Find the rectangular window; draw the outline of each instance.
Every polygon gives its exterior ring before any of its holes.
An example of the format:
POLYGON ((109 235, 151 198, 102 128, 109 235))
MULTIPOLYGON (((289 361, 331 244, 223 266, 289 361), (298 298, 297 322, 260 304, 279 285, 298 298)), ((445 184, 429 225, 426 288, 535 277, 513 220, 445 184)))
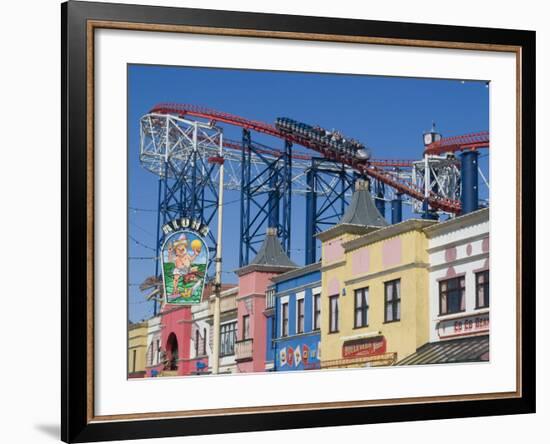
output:
POLYGON ((385 322, 392 322, 400 320, 400 304, 401 300, 400 295, 400 279, 391 281, 385 283, 385 322))
POLYGON ((243 327, 242 338, 244 340, 249 339, 250 337, 250 316, 248 315, 244 315, 242 318, 243 327))
POLYGON ((156 344, 156 362, 157 364, 160 363, 160 354, 161 352, 160 341, 161 340, 157 339, 156 344))
POLYGON ((439 282, 439 288, 440 314, 441 315, 451 314, 461 312, 465 310, 465 277, 463 276, 454 278, 439 282))
POLYGON ((233 322, 226 324, 222 325, 220 329, 220 356, 225 356, 234 354, 234 350, 237 333, 237 322, 233 322))
POLYGON ((329 333, 339 332, 339 295, 329 296, 329 333))
POLYGON ((272 337, 271 346, 273 348, 275 348, 275 340, 277 337, 277 323, 274 316, 270 318, 271 324, 271 339, 272 337))
POLYGON ((133 358, 132 371, 132 373, 135 373, 136 369, 136 350, 133 350, 133 355, 132 353, 133 358))
POLYGON ((202 346, 203 355, 206 355, 207 353, 207 330, 205 327, 203 330, 203 348, 202 346))
POLYGON ((321 294, 316 294, 314 295, 313 296, 313 330, 319 330, 320 328, 321 314, 321 294))
POLYGON ((368 323, 368 294, 369 290, 368 287, 356 290, 355 291, 355 309, 354 311, 355 315, 354 320, 354 324, 355 328, 367 327, 368 323))
POLYGON ((288 302, 286 302, 281 304, 281 318, 282 322, 281 327, 281 336, 284 337, 288 336, 289 332, 288 330, 289 324, 289 310, 288 302))
POLYGON ((199 354, 200 337, 200 333, 198 328, 195 332, 195 356, 198 356, 199 354))
POLYGON ((304 332, 304 317, 305 315, 304 310, 305 306, 305 302, 304 298, 302 298, 297 300, 297 327, 296 331, 298 334, 304 332))
POLYGON ((476 308, 484 308, 489 307, 489 271, 488 270, 476 273, 476 308))

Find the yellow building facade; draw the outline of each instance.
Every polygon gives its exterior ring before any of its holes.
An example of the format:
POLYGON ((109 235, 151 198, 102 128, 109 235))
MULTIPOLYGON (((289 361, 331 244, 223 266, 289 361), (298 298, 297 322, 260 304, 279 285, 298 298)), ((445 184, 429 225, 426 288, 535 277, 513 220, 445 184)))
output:
POLYGON ((424 220, 408 220, 397 224, 380 228, 348 224, 340 224, 318 235, 322 242, 322 274, 321 343, 322 349, 321 368, 336 368, 392 365, 414 352, 429 340, 428 242, 423 229, 435 222, 424 220))
POLYGON ((148 333, 148 322, 143 322, 129 325, 128 332, 128 378, 137 378, 145 376, 146 366, 147 343, 148 333))

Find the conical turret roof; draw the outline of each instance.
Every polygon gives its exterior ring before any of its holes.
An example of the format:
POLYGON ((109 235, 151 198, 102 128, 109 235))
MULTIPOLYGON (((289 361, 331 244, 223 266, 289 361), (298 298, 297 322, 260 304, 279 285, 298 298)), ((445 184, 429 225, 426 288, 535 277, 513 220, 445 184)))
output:
POLYGON ((345 233, 351 233, 361 235, 388 226, 387 222, 378 210, 370 193, 369 188, 369 181, 360 179, 355 182, 355 188, 351 202, 338 224, 316 235, 323 242, 345 233))
POLYGON ((380 213, 375 204, 371 194, 369 191, 369 182, 361 179, 356 181, 355 186, 355 190, 352 196, 352 200, 341 219, 339 223, 342 224, 347 224, 360 225, 374 227, 383 227, 388 225, 388 223, 380 213))
POLYGON ((249 264, 235 271, 239 276, 254 271, 265 271, 284 272, 298 267, 288 256, 284 251, 277 236, 277 232, 276 228, 268 228, 263 244, 255 257, 249 264))

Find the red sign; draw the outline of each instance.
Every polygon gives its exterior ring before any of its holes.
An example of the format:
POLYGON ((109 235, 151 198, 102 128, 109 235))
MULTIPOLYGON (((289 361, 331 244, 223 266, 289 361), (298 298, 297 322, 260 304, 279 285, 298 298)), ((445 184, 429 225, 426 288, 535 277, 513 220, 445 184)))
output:
POLYGON ((377 337, 357 339, 344 342, 342 350, 343 358, 368 357, 386 353, 386 339, 382 336, 377 336, 377 337))
POLYGON ((490 323, 488 313, 476 316, 468 316, 440 321, 437 327, 438 334, 440 338, 448 338, 488 332, 490 323))

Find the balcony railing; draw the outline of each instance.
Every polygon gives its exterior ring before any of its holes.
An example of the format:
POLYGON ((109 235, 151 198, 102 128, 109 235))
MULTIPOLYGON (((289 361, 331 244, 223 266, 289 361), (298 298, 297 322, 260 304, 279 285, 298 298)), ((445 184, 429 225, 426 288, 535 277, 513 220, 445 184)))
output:
POLYGON ((244 340, 240 340, 235 343, 235 359, 239 362, 253 360, 253 339, 246 339, 244 340))

